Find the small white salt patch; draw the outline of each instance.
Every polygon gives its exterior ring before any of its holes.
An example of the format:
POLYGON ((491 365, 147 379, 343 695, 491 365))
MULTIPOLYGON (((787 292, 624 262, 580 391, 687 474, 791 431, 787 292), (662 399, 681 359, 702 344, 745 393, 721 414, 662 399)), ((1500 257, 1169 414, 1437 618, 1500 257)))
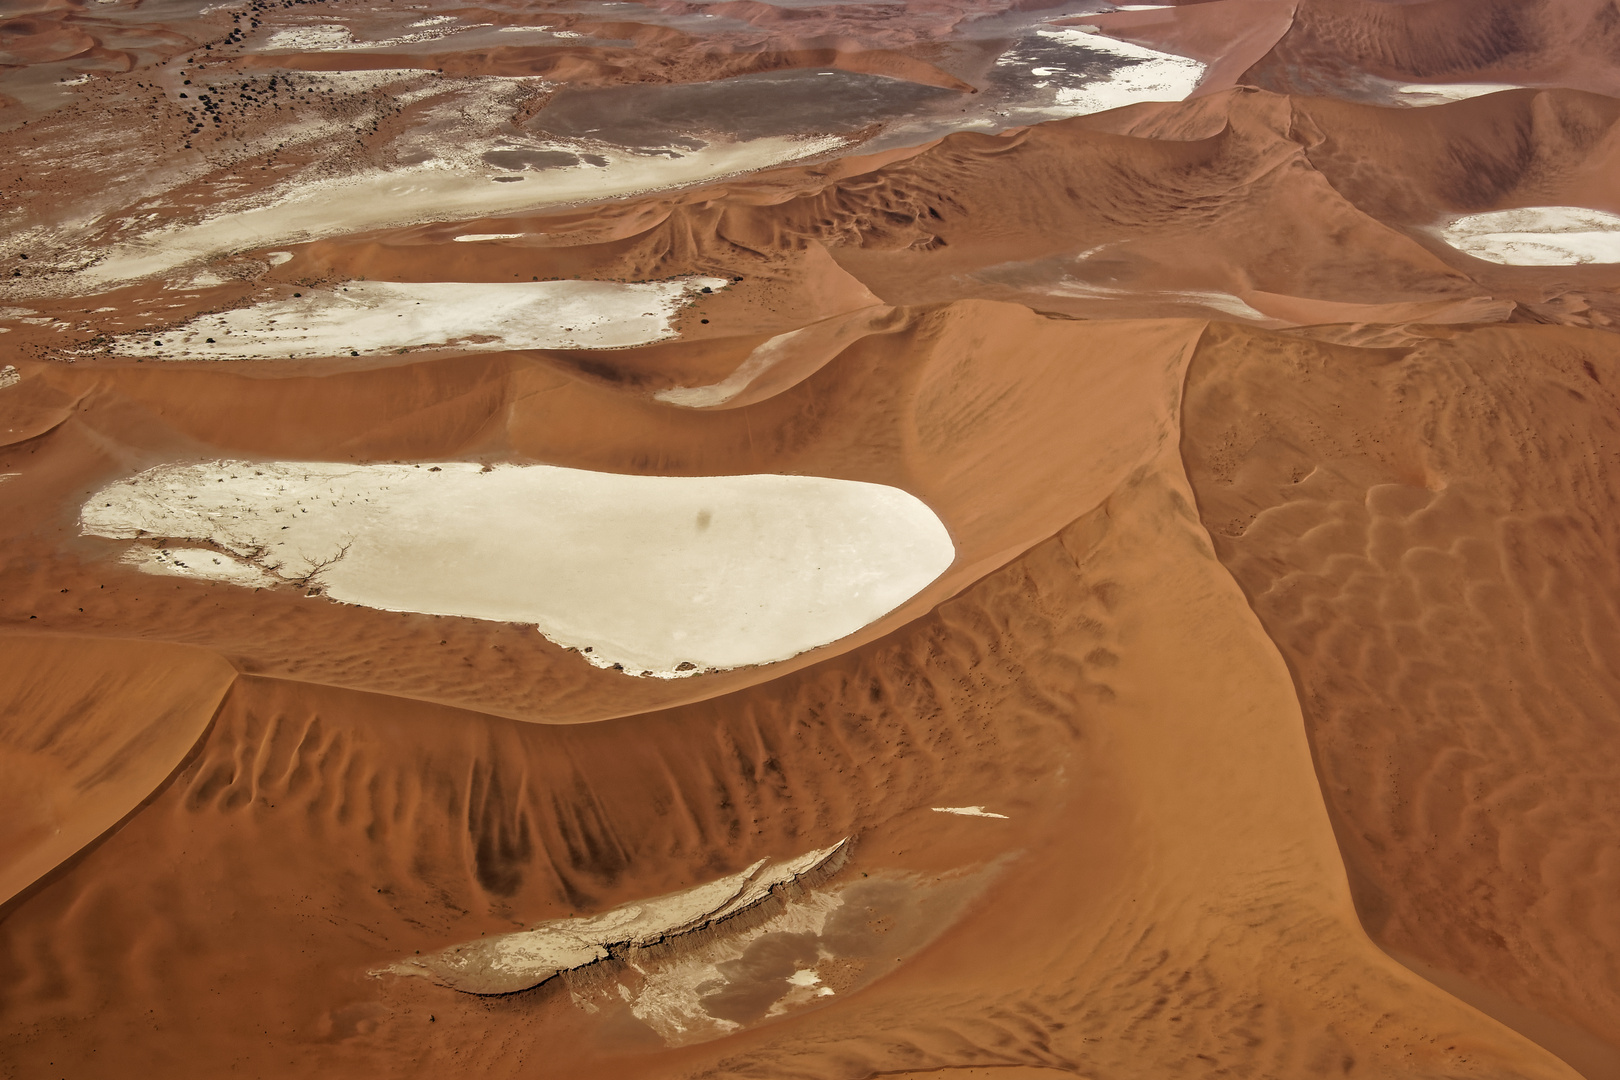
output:
POLYGON ((455 242, 479 242, 521 238, 525 233, 475 233, 459 235, 453 238, 455 242))
POLYGON ((13 366, 9 364, 0 369, 0 389, 8 388, 18 384, 21 380, 20 372, 13 366))
POLYGON ((932 807, 932 811, 964 816, 999 819, 1007 819, 1007 815, 987 811, 981 804, 976 806, 952 807, 932 807))
POLYGON ((266 51, 292 50, 319 50, 342 49, 355 41, 349 28, 340 24, 325 24, 278 31, 269 38, 264 47, 266 51))
MULTIPOLYGON (((415 956, 371 973, 375 976, 387 974, 424 976, 456 989, 476 994, 502 994, 528 989, 561 973, 606 959, 615 947, 642 948, 715 924, 768 898, 774 889, 830 862, 842 849, 847 840, 776 864, 762 859, 738 873, 680 891, 631 902, 593 916, 553 920, 524 931, 481 938, 432 954, 415 956)), ((796 987, 808 987, 820 982, 814 970, 797 971, 788 980, 796 987)), ((636 996, 622 983, 616 985, 622 1001, 629 1002, 636 996)), ((632 961, 630 965, 645 975, 646 971, 632 961)))
POLYGON ((1413 107, 1423 107, 1450 103, 1520 88, 1517 84, 1491 83, 1425 84, 1421 83, 1403 83, 1394 86, 1395 104, 1413 107))
POLYGON ((275 251, 267 254, 266 258, 271 266, 278 266, 290 261, 293 257, 292 253, 284 251, 275 251))

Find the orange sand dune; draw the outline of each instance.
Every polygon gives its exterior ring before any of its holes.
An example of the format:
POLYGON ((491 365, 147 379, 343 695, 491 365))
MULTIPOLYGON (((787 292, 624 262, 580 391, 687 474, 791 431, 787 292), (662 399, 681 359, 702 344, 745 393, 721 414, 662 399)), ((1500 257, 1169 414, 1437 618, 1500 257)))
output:
POLYGON ((0 25, 0 63, 17 66, 69 58, 86 53, 95 48, 97 43, 92 36, 78 29, 49 20, 33 18, 10 19, 0 25))
MULTIPOLYGON (((1212 1067, 1293 1075, 1572 1076, 1543 1052, 1423 982, 1374 949, 1356 927, 1283 664, 1203 538, 1173 455, 1137 472, 1098 510, 892 638, 751 691, 679 710, 566 729, 527 726, 416 704, 259 679, 239 680, 204 751, 151 808, 0 927, 6 1017, 36 1034, 10 1044, 12 1061, 83 1065, 116 1051, 127 1075, 211 1075, 230 1061, 260 1076, 290 1075, 316 1066, 381 1074, 447 1068, 526 1076, 542 1060, 547 1076, 749 1074, 862 1075, 1015 1064, 1204 1077, 1212 1067), (624 964, 512 997, 482 1000, 421 982, 364 975, 392 958, 549 915, 599 909, 777 854, 826 843, 852 828, 861 834, 844 878, 940 881, 977 866, 983 884, 969 905, 894 906, 904 894, 870 892, 866 911, 896 939, 936 943, 849 960, 840 979, 875 966, 891 972, 859 993, 763 1025, 742 1010, 744 1033, 671 1051, 649 1038, 612 989, 641 983, 624 964), (940 817, 925 807, 991 797, 1008 822, 940 817), (1137 557, 1145 543, 1165 556, 1151 564, 1137 557), (569 1000, 601 1001, 593 1015, 569 1000)), ((763 963, 729 969, 728 985, 769 1001, 786 979, 763 963)))
POLYGON ((1616 385, 1620 348, 1609 335, 1559 328, 1435 330, 1407 349, 1346 349, 1224 327, 1207 335, 1190 367, 1184 446, 1202 520, 1294 673, 1327 799, 1363 919, 1380 945, 1555 1051, 1590 1077, 1620 1076, 1620 878, 1611 854, 1620 838, 1613 723, 1620 621, 1615 611, 1616 385))
MULTIPOLYGON (((1603 256, 1618 153, 1614 5, 1592 0, 1223 0, 1113 13, 1000 0, 473 5, 26 3, 0 21, 0 1078, 411 1077, 1202 1080, 1208 1076, 1620 1080, 1620 753, 1618 749, 1620 264, 1499 265, 1447 245, 1439 229, 1459 214, 1568 206, 1603 256), (956 561, 887 616, 788 661, 664 680, 601 667, 523 624, 344 605, 311 586, 201 579, 170 553, 225 533, 305 462, 387 466, 370 474, 547 464, 650 477, 784 474, 891 485, 948 534, 956 561), (79 515, 95 491, 156 466, 224 460, 279 465, 243 505, 152 484, 153 522, 203 523, 197 536, 84 535, 79 515), (568 337, 580 308, 522 306, 531 335, 507 336, 495 295, 583 295, 659 326, 638 338, 568 337), (836 848, 837 856, 727 915, 737 880, 836 848), (244 335, 211 356, 301 352, 303 360, 164 360, 199 325, 244 335), (503 996, 438 984, 470 956, 503 996), (690 890, 724 898, 674 922, 657 915, 690 890), (1460 99, 1485 82, 1532 86, 1460 99)), ((824 583, 772 543, 715 557, 717 578, 824 583)), ((386 539, 441 546, 448 592, 466 545, 434 531, 438 505, 386 539)), ((713 616, 736 637, 769 598, 746 594, 713 616)), ((515 531, 512 519, 469 501, 457 526, 515 531)))
POLYGON ((98 16, 96 10, 77 0, 63 0, 59 2, 13 3, 0 12, 0 70, 69 63, 75 71, 127 72, 173 55, 192 46, 194 42, 184 31, 161 26, 132 26, 125 22, 98 16))
POLYGON ((1405 225, 1429 224, 1442 215, 1515 206, 1576 204, 1605 209, 1620 207, 1611 178, 1620 159, 1620 100, 1569 90, 1518 90, 1424 109, 1388 110, 1318 99, 1296 103, 1296 132, 1311 160, 1348 199, 1381 219, 1405 225))

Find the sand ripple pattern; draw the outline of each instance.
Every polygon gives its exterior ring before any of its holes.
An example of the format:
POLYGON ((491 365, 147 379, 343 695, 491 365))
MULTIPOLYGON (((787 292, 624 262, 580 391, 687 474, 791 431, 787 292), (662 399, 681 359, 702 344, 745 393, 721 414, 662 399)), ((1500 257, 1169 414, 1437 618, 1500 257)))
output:
POLYGON ((1190 370, 1184 450, 1203 514, 1220 551, 1288 660, 1299 685, 1323 783, 1367 927, 1385 947, 1467 980, 1533 1012, 1518 1022, 1575 1063, 1620 1062, 1620 826, 1620 799, 1610 779, 1620 764, 1620 605, 1616 396, 1620 354, 1604 339, 1551 328, 1528 339, 1481 329, 1398 350, 1344 349, 1234 331, 1212 331, 1190 370))
POLYGON ((1314 797, 1283 670, 1211 553, 1177 484, 1148 472, 1100 509, 889 638, 756 690, 655 714, 568 728, 528 725, 400 699, 249 676, 236 683, 198 760, 137 819, 48 895, 0 924, 0 1011, 46 1053, 93 1015, 101 1032, 184 1031, 189 1062, 261 1061, 269 1053, 340 1068, 364 1068, 414 1045, 436 1066, 515 1076, 541 1055, 556 1076, 592 1075, 600 1061, 576 1057, 565 998, 521 996, 484 1005, 413 979, 389 983, 381 998, 364 997, 359 974, 410 950, 467 941, 532 917, 602 909, 732 871, 772 852, 828 845, 853 830, 879 865, 949 827, 983 838, 983 822, 943 823, 928 807, 969 803, 978 790, 1018 793, 1003 804, 1031 848, 947 959, 950 979, 922 967, 873 984, 831 1025, 781 1025, 715 1044, 691 1065, 695 1075, 810 1077, 991 1066, 1203 1077, 1225 1067, 1243 1075, 1561 1076, 1522 1048, 1489 1032, 1368 947, 1334 898, 1331 846, 1306 815, 1270 810, 1314 797), (1231 786, 1236 758, 1261 761, 1268 778, 1237 798, 1281 832, 1209 815, 1200 805, 1231 786), (1173 771, 1203 794, 1178 801, 1131 788, 1168 753, 1173 771), (1179 665, 1188 636, 1215 635, 1232 647, 1211 665, 1179 665), (198 1012, 198 1000, 253 985, 252 1014, 198 1012), (1153 536, 1170 561, 1149 566, 1133 556, 1153 536), (442 1021, 424 1045, 422 1015, 442 1021), (273 962, 280 977, 261 983, 254 974, 273 962), (1211 836, 1191 835, 1188 821, 1214 826, 1211 836), (1201 727, 1183 721, 1214 706, 1201 727))

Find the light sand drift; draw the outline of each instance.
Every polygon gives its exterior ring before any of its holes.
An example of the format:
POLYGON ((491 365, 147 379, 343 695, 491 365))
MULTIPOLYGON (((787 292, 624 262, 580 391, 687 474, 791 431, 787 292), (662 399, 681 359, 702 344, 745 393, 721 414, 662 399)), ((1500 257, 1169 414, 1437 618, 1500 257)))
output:
POLYGON ((937 578, 954 560, 954 546, 943 524, 923 502, 896 488, 854 481, 786 475, 691 477, 632 476, 545 466, 441 465, 213 462, 161 466, 108 486, 89 498, 80 517, 85 534, 124 539, 167 538, 208 541, 232 557, 223 568, 206 559, 144 560, 141 569, 246 584, 252 569, 346 602, 377 608, 527 623, 601 667, 664 677, 778 661, 845 637, 893 610, 937 578))
POLYGON ((116 354, 188 359, 274 359, 396 352, 402 349, 453 345, 460 350, 629 347, 674 337, 671 320, 686 300, 703 288, 718 289, 730 283, 721 278, 685 278, 659 282, 554 281, 514 283, 407 283, 352 281, 337 287, 197 318, 171 331, 122 336, 113 343, 116 354))
POLYGON ((1504 265, 1546 266, 1620 262, 1620 214, 1579 207, 1549 207, 1522 208, 1464 216, 1453 220, 1439 230, 1444 242, 1474 257, 1504 265))

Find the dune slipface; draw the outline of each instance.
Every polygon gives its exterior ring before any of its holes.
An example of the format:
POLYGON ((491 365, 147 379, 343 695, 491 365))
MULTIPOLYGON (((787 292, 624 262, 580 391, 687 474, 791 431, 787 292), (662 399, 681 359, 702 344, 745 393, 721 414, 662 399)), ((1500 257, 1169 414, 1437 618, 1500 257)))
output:
POLYGON ((235 672, 213 653, 183 647, 69 637, 8 637, 4 639, 3 713, 6 719, 0 752, 8 782, 0 835, 0 902, 10 900, 102 836, 162 789, 204 734, 235 672))
POLYGON ((1620 18, 1606 0, 1218 0, 1182 4, 832 3, 183 3, 38 3, 0 13, 0 876, 0 1076, 186 1080, 416 1077, 1203 1080, 1208 1076, 1620 1080, 1620 450, 1620 18))

